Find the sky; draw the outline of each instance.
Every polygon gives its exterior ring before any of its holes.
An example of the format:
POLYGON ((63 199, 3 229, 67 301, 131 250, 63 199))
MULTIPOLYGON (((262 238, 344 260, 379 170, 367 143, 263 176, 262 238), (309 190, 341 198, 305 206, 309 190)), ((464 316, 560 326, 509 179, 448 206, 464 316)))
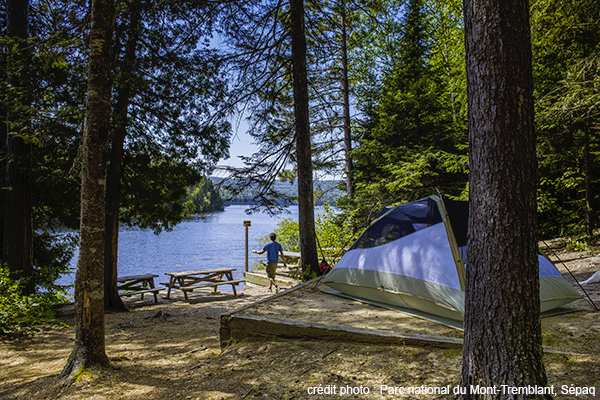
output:
MULTIPOLYGON (((239 156, 251 156, 258 148, 254 142, 252 137, 247 133, 249 127, 246 120, 238 118, 231 121, 232 127, 232 135, 230 141, 230 150, 229 148, 230 157, 219 162, 218 167, 226 166, 230 166, 239 168, 244 166, 243 162, 239 159, 239 156)), ((213 176, 222 177, 226 176, 225 172, 217 168, 211 175, 213 176)))
MULTIPOLYGON (((257 145, 253 142, 253 138, 247 133, 248 127, 245 121, 242 122, 236 127, 237 121, 232 121, 233 129, 230 146, 230 158, 219 161, 217 168, 211 174, 211 176, 224 178, 227 177, 227 173, 218 167, 229 166, 240 168, 244 166, 243 162, 239 159, 239 155, 250 156, 258 149, 257 145)), ((321 174, 316 174, 315 179, 322 180, 337 180, 342 179, 342 176, 337 176, 326 174, 325 175, 321 174)))

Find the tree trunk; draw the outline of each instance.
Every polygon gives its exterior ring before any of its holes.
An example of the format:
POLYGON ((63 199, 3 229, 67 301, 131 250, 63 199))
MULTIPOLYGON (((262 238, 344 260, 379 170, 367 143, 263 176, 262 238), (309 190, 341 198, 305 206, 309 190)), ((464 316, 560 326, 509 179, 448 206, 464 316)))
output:
MULTIPOLYGON (((16 279, 21 278, 25 279, 24 285, 22 289, 24 295, 35 294, 35 288, 32 251, 33 245, 32 235, 33 231, 32 217, 31 164, 31 147, 19 134, 28 134, 30 119, 14 110, 8 110, 4 147, 6 158, 4 166, 3 205, 3 227, 2 260, 7 264, 12 276, 16 279)), ((29 86, 28 62, 27 58, 29 53, 25 42, 28 37, 28 1, 16 0, 8 0, 6 4, 7 30, 7 37, 18 40, 8 55, 7 80, 10 85, 17 88, 29 86)), ((16 100, 26 108, 30 103, 28 87, 21 98, 16 100)))
POLYGON ((343 122, 344 138, 345 160, 346 186, 347 197, 350 199, 354 196, 353 165, 351 154, 352 149, 351 130, 350 108, 349 95, 348 61, 347 48, 347 35, 346 4, 345 0, 342 0, 340 9, 342 22, 341 29, 342 29, 341 48, 342 74, 343 109, 343 122))
POLYGON ((94 368, 103 368, 110 365, 105 352, 104 289, 104 244, 106 180, 106 160, 110 125, 111 79, 111 62, 110 53, 114 20, 114 0, 93 0, 91 13, 92 19, 88 76, 88 90, 83 141, 83 158, 81 200, 80 245, 75 284, 75 301, 76 323, 74 348, 62 372, 71 382, 82 369, 94 368))
POLYGON ((593 237, 594 224, 593 201, 593 187, 591 182, 592 166, 590 147, 589 128, 590 123, 586 121, 584 129, 584 157, 585 179, 585 193, 586 215, 586 233, 589 238, 593 237))
POLYGON ((304 30, 304 9, 303 0, 290 0, 290 14, 292 49, 293 84, 294 102, 296 146, 298 177, 298 198, 300 245, 302 257, 302 271, 307 279, 312 273, 319 275, 319 271, 314 220, 313 179, 312 174, 311 143, 309 124, 309 110, 308 87, 306 63, 306 40, 304 30))
POLYGON ((536 207, 536 171, 533 90, 528 4, 525 0, 490 1, 464 0, 470 144, 470 206, 463 363, 461 388, 467 392, 462 399, 522 399, 547 398, 541 395, 473 394, 470 387, 502 387, 545 386, 547 381, 542 361, 536 207))
POLYGON ((136 50, 138 39, 138 32, 140 17, 138 1, 132 1, 129 5, 129 21, 127 31, 127 41, 123 63, 121 69, 121 78, 117 92, 117 100, 114 112, 112 145, 111 146, 107 179, 106 206, 105 272, 105 288, 104 301, 106 309, 124 311, 128 310, 118 293, 117 287, 118 267, 119 206, 120 202, 120 186, 122 174, 122 162, 124 150, 124 143, 127 132, 128 116, 128 109, 130 101, 133 82, 133 73, 136 61, 136 50))
MULTIPOLYGON (((5 192, 4 188, 6 187, 5 181, 6 161, 5 163, 6 151, 6 141, 8 126, 4 120, 4 118, 1 118, 0 125, 0 204, 3 207, 0 211, 0 262, 4 259, 3 255, 4 231, 4 223, 5 207, 4 202, 5 196, 5 192)), ((0 116, 4 116, 8 113, 4 106, 4 101, 0 106, 0 116)))

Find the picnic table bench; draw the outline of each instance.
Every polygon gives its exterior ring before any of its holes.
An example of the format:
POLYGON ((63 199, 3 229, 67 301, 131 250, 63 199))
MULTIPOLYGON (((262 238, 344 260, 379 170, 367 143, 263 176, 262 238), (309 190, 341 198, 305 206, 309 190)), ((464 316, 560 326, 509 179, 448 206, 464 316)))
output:
POLYGON ((142 274, 138 275, 124 276, 117 278, 117 289, 120 295, 126 297, 140 294, 143 300, 145 293, 151 293, 154 295, 155 303, 158 303, 158 293, 163 288, 156 288, 154 282, 154 278, 160 275, 148 274, 142 274))
POLYGON ((207 269, 191 271, 174 272, 164 273, 170 277, 170 282, 161 284, 166 285, 168 290, 165 298, 169 300, 172 288, 182 290, 186 302, 189 302, 188 293, 196 289, 212 287, 216 293, 217 287, 221 285, 231 285, 233 290, 234 295, 237 295, 236 285, 245 281, 242 279, 234 280, 232 273, 236 268, 215 268, 213 269, 207 269))

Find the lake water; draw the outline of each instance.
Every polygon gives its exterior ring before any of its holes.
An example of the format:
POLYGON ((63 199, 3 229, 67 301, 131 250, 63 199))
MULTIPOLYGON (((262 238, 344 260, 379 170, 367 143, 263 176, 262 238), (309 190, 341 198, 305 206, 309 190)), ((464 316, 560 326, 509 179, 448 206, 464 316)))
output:
MULTIPOLYGON (((184 220, 171 231, 155 235, 153 231, 125 227, 121 228, 119 236, 118 267, 119 276, 153 273, 159 275, 158 282, 165 282, 165 272, 172 272, 222 267, 235 268, 234 279, 242 279, 245 266, 245 228, 242 221, 251 221, 251 225, 248 229, 249 243, 249 270, 260 259, 265 257, 250 253, 252 249, 263 249, 258 239, 267 235, 275 229, 279 221, 284 218, 292 218, 298 220, 298 206, 288 207, 289 213, 273 216, 263 213, 246 214, 246 206, 227 206, 224 212, 214 212, 210 217, 184 220)), ((75 273, 63 277, 56 283, 65 284, 73 284, 75 273)), ((71 267, 76 268, 77 253, 71 262, 71 267)), ((221 286, 219 290, 232 290, 225 286, 221 286)))

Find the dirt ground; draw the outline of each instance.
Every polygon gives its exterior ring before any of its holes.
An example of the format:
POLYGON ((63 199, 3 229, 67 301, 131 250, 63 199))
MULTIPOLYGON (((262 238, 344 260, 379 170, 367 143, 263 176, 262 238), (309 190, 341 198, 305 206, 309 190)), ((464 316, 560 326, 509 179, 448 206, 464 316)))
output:
MULTIPOLYGON (((84 373, 70 388, 64 388, 58 378, 73 345, 74 331, 72 305, 59 308, 59 316, 68 326, 43 328, 32 337, 0 342, 0 399, 111 399, 196 399, 200 400, 259 399, 453 399, 452 391, 459 383, 461 351, 405 346, 395 346, 326 341, 273 339, 266 341, 236 343, 222 351, 219 344, 219 315, 268 297, 266 287, 246 287, 241 295, 234 297, 229 293, 193 292, 190 303, 185 303, 179 294, 156 305, 150 296, 127 299, 133 312, 108 314, 106 320, 106 350, 113 367, 107 371, 84 373), (451 394, 444 394, 443 388, 449 388, 451 394)), ((600 391, 600 314, 592 311, 592 305, 585 298, 571 305, 577 312, 543 319, 544 345, 553 351, 545 353, 545 361, 549 384, 554 386, 558 399, 599 399, 600 391), (592 392, 587 394, 564 393, 568 389, 592 392)), ((402 314, 325 294, 314 294, 330 300, 316 308, 310 306, 312 291, 301 292, 295 297, 282 296, 273 307, 263 305, 255 308, 255 313, 275 313, 279 317, 371 328, 461 337, 461 332, 402 314)), ((600 269, 600 254, 596 252, 559 252, 560 257, 579 281, 583 281, 600 269)), ((600 306, 600 283, 585 286, 592 299, 600 306)), ((570 281, 574 282, 563 266, 557 265, 570 281)))

